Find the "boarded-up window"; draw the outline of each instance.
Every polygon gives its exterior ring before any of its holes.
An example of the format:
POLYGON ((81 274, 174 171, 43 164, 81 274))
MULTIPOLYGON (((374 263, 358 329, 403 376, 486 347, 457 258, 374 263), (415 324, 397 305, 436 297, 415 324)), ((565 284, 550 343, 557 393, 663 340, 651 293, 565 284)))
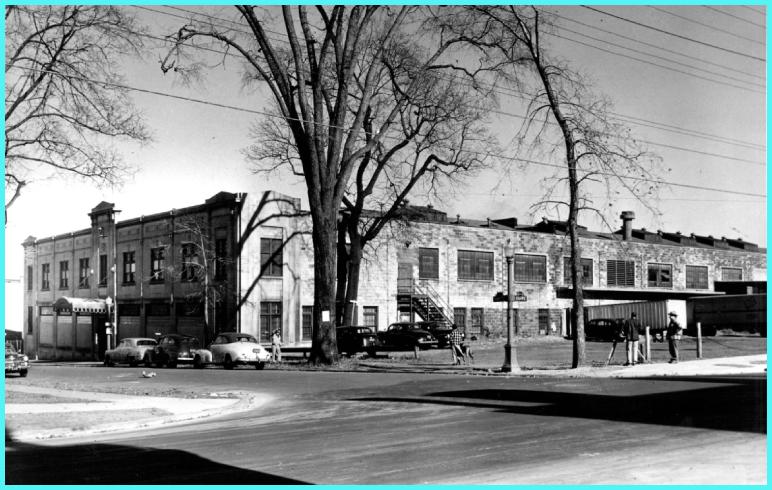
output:
POLYGON ((612 260, 607 260, 607 286, 632 287, 635 285, 635 276, 634 269, 635 265, 634 261, 612 260))
POLYGON ((482 334, 484 329, 484 310, 481 308, 471 308, 470 313, 470 325, 469 332, 475 334, 482 334))
POLYGON ((722 270, 722 281, 742 281, 742 268, 733 268, 723 267, 722 270))
POLYGON ((514 263, 514 280, 520 282, 546 282, 546 257, 538 255, 515 254, 514 263))
POLYGON ((708 289, 708 266, 695 266, 687 265, 685 270, 686 274, 686 288, 691 289, 708 289))

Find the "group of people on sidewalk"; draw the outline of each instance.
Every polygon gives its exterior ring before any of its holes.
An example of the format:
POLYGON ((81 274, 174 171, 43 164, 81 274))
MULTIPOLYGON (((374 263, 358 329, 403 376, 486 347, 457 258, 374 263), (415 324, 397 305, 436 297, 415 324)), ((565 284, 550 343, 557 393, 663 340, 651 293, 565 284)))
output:
MULTIPOLYGON (((627 360, 624 366, 632 366, 639 362, 639 340, 642 327, 636 313, 632 312, 630 318, 625 321, 623 329, 623 333, 626 340, 627 360)), ((669 351, 671 358, 669 363, 677 363, 679 359, 679 343, 682 333, 682 328, 677 319, 677 313, 673 311, 668 313, 669 321, 666 331, 666 338, 668 342, 669 351)))
POLYGON ((452 358, 453 364, 458 365, 463 363, 466 364, 470 363, 473 357, 470 347, 464 344, 465 338, 465 333, 459 330, 456 324, 451 325, 451 331, 448 337, 452 358))

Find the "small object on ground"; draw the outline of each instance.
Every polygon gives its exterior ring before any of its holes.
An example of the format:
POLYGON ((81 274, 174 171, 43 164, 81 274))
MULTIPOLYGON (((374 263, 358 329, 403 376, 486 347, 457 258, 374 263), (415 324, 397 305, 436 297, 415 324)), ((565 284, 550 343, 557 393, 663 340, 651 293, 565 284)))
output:
POLYGON ((147 378, 151 378, 156 376, 156 373, 152 371, 150 372, 145 372, 143 369, 142 373, 142 377, 147 378))

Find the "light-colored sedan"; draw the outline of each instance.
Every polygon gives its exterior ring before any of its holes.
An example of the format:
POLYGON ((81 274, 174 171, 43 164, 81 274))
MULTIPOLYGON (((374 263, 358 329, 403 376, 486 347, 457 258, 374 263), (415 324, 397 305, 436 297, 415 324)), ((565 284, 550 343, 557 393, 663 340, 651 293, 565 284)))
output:
POLYGON ((156 340, 151 338, 123 338, 116 347, 105 352, 104 361, 104 366, 112 366, 116 363, 127 363, 133 367, 144 361, 146 365, 149 365, 153 350, 157 344, 156 340))
POLYGON ((201 367, 205 364, 223 365, 224 369, 232 369, 237 365, 252 365, 257 369, 263 369, 271 354, 257 342, 254 336, 245 333, 227 332, 218 335, 207 350, 199 350, 200 357, 198 362, 194 361, 194 366, 201 367))

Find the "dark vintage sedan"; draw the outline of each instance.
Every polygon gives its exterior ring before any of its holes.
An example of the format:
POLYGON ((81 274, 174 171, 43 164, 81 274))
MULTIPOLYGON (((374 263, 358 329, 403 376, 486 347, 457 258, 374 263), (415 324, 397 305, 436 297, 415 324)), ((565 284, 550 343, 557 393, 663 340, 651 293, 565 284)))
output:
POLYGON ((393 349, 397 350, 408 349, 428 349, 438 346, 438 341, 430 332, 426 330, 419 324, 410 322, 398 322, 390 325, 386 331, 377 333, 379 340, 384 350, 393 349))
POLYGON ((175 367, 179 364, 193 364, 195 358, 198 351, 202 349, 199 340, 195 337, 179 334, 166 334, 159 338, 158 343, 153 352, 152 359, 157 367, 167 366, 168 367, 175 367))
POLYGON ((585 327, 585 338, 606 341, 612 341, 614 340, 621 341, 625 340, 623 328, 624 324, 624 319, 593 319, 586 322, 585 327))
POLYGON ((439 348, 444 348, 449 346, 449 338, 452 328, 448 324, 440 322, 417 322, 416 324, 433 335, 437 340, 439 348))
POLYGON ((16 373, 21 377, 27 377, 29 366, 29 361, 28 356, 18 351, 12 343, 6 341, 5 346, 5 374, 16 373))
POLYGON ((338 327, 336 330, 336 337, 339 352, 352 355, 358 352, 366 352, 371 356, 375 355, 378 343, 378 338, 371 328, 362 326, 349 326, 345 327, 338 327))

